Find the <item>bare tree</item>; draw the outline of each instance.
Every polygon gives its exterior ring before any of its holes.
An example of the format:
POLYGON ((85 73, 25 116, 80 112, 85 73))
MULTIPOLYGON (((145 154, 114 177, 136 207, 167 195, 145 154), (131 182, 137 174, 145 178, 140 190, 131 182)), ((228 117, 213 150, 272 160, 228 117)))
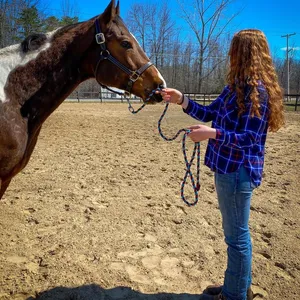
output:
POLYGON ((62 14, 62 18, 65 17, 73 17, 78 15, 78 11, 77 4, 76 0, 74 0, 71 4, 70 0, 61 0, 61 6, 62 14))
POLYGON ((156 4, 154 3, 148 4, 134 3, 129 11, 126 21, 130 29, 141 43, 143 49, 148 53, 150 57, 158 67, 163 67, 165 62, 166 52, 172 43, 171 38, 175 30, 175 22, 171 18, 171 13, 166 0, 161 3, 156 4))
MULTIPOLYGON (((225 12, 234 0, 197 0, 189 1, 189 4, 185 3, 188 1, 182 1, 177 0, 178 4, 180 5, 182 14, 181 16, 188 24, 195 36, 199 47, 198 54, 198 64, 197 77, 198 85, 197 90, 201 92, 204 78, 208 76, 209 69, 205 70, 205 64, 207 64, 210 52, 214 51, 214 47, 218 48, 220 39, 225 32, 226 29, 232 20, 237 16, 238 12, 225 18, 225 12)), ((216 64, 224 61, 223 59, 216 61, 216 64)), ((210 66, 214 69, 216 65, 210 66)))
POLYGON ((149 20, 151 16, 151 12, 149 9, 149 5, 144 5, 140 3, 134 3, 129 11, 126 19, 126 23, 127 23, 129 28, 135 35, 138 40, 139 40, 144 51, 146 51, 146 49, 147 33, 150 25, 149 24, 149 20))
POLYGON ((172 43, 172 38, 175 32, 175 23, 171 17, 171 12, 166 0, 159 4, 152 4, 150 9, 151 13, 150 25, 149 29, 149 40, 151 52, 151 57, 153 57, 155 64, 160 68, 164 67, 165 56, 167 56, 167 52, 170 47, 172 43))

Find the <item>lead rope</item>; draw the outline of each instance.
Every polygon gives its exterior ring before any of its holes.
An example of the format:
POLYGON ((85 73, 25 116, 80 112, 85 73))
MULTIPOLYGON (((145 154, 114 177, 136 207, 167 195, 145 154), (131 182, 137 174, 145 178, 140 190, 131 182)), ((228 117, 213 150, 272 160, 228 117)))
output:
MULTIPOLYGON (((187 129, 181 129, 171 138, 166 137, 163 133, 161 127, 161 123, 167 112, 169 105, 167 102, 165 108, 158 122, 158 130, 161 137, 166 141, 172 141, 176 139, 181 133, 184 133, 182 140, 182 150, 186 167, 186 171, 185 175, 181 184, 181 197, 185 204, 189 206, 195 206, 198 202, 199 197, 198 193, 200 189, 200 143, 196 142, 194 145, 193 153, 192 153, 190 161, 188 161, 186 147, 186 137, 191 131, 187 129), (185 192, 185 187, 188 177, 190 177, 192 186, 194 193, 195 198, 193 202, 187 201, 184 194, 185 192), (197 154, 197 167, 196 165, 197 174, 196 183, 192 172, 191 167, 197 154)), ((135 110, 130 103, 129 99, 127 99, 129 106, 129 111, 134 114, 135 114, 142 110, 146 106, 143 104, 139 109, 135 110)), ((153 90, 145 101, 146 103, 156 92, 161 90, 161 88, 156 88, 158 89, 153 90)))

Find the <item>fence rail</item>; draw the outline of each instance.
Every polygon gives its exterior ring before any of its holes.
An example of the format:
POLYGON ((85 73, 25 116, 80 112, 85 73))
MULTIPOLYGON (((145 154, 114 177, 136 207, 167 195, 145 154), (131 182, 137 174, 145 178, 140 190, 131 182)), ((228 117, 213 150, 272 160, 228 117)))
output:
MULTIPOLYGON (((106 90, 104 91, 102 90, 98 92, 79 92, 77 91, 72 93, 65 101, 72 102, 123 102, 127 100, 124 97, 106 90)), ((192 93, 185 93, 189 98, 198 102, 204 105, 208 105, 220 95, 218 94, 192 93)), ((297 111, 300 106, 300 94, 285 94, 284 97, 284 103, 287 108, 291 108, 297 111)), ((136 96, 132 96, 130 100, 132 102, 142 102, 142 100, 136 96)))
POLYGON ((284 103, 286 107, 294 107, 294 111, 298 111, 297 110, 300 105, 300 94, 288 94, 284 95, 284 103))

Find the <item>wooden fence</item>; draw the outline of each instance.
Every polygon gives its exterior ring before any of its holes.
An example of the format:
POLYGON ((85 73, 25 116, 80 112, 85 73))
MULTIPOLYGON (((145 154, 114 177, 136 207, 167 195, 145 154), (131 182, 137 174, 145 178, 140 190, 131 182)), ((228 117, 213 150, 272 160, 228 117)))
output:
MULTIPOLYGON (((79 102, 121 102, 128 101, 124 97, 112 92, 105 90, 101 90, 98 92, 80 92, 76 91, 71 94, 66 101, 79 102)), ((207 105, 217 98, 219 94, 189 93, 185 93, 189 98, 194 100, 204 105, 207 105)), ((291 108, 292 110, 297 111, 300 106, 300 94, 290 94, 288 95, 284 95, 284 103, 287 108, 291 108)), ((130 100, 132 102, 141 102, 142 100, 136 96, 132 96, 130 100)))
POLYGON ((288 94, 284 95, 284 103, 287 108, 294 108, 294 111, 298 111, 297 110, 300 105, 300 94, 288 94))

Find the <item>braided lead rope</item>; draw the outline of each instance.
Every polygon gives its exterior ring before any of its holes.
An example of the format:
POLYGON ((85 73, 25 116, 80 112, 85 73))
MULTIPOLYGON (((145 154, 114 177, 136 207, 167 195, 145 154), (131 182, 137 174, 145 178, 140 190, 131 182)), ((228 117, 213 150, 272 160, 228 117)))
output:
POLYGON ((130 99, 127 97, 125 97, 128 103, 128 108, 129 110, 132 114, 136 114, 144 108, 146 104, 145 103, 140 107, 136 110, 134 109, 130 102, 130 99))
MULTIPOLYGON (((184 133, 182 140, 182 150, 186 167, 186 171, 185 175, 181 184, 181 197, 185 204, 189 206, 195 206, 198 202, 199 197, 198 192, 200 189, 200 143, 198 142, 194 144, 194 148, 191 157, 190 161, 188 161, 186 149, 186 137, 191 131, 187 129, 181 129, 171 138, 166 137, 163 133, 161 127, 161 123, 167 112, 169 105, 167 102, 165 108, 158 122, 158 130, 161 137, 166 141, 173 141, 182 133, 184 133), (185 191, 185 187, 188 177, 190 177, 193 190, 195 195, 194 202, 190 202, 186 200, 184 193, 185 191), (196 183, 195 181, 193 173, 192 175, 191 167, 196 156, 197 153, 197 167, 196 165, 197 174, 196 183)), ((149 100, 156 92, 161 90, 161 88, 157 88, 151 92, 143 105, 139 109, 135 110, 132 106, 128 98, 126 98, 129 106, 129 110, 132 114, 136 114, 144 108, 146 104, 149 100)))
POLYGON ((181 133, 184 133, 182 140, 182 150, 186 167, 186 171, 185 175, 181 184, 181 197, 185 204, 189 206, 195 206, 198 202, 199 197, 198 192, 200 189, 200 143, 198 142, 194 144, 194 148, 191 157, 190 161, 188 161, 186 150, 186 137, 191 131, 187 129, 181 129, 171 138, 166 137, 163 133, 161 127, 161 123, 168 109, 169 103, 166 103, 166 106, 158 122, 158 128, 160 136, 166 141, 172 141, 176 139, 181 133), (190 177, 192 186, 194 193, 195 199, 194 197, 194 202, 190 202, 186 200, 186 198, 184 194, 186 182, 188 177, 190 177), (196 183, 194 177, 194 176, 191 170, 191 167, 196 156, 197 153, 197 168, 196 166, 197 174, 196 183))
POLYGON ((133 114, 136 114, 143 109, 146 105, 146 104, 150 99, 157 91, 161 91, 161 88, 157 88, 153 90, 152 91, 149 95, 145 100, 143 105, 139 108, 136 110, 133 108, 130 102, 130 100, 127 96, 126 99, 127 100, 129 107, 128 106, 129 111, 133 114))

